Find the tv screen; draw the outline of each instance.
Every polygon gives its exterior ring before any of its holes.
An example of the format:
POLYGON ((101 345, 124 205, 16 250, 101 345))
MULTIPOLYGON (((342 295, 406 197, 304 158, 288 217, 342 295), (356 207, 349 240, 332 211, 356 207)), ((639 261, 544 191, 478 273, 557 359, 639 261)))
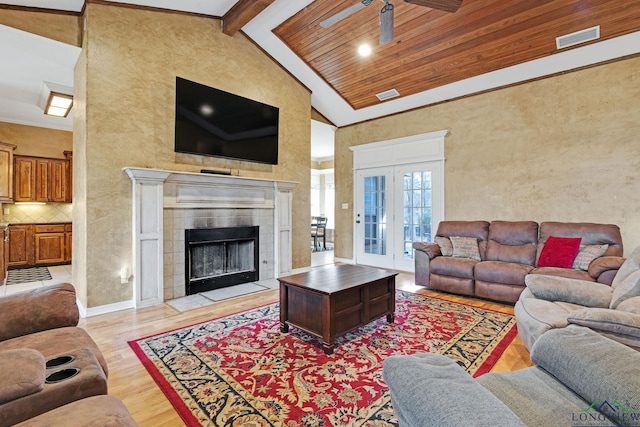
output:
POLYGON ((178 77, 176 77, 175 152, 234 159, 275 165, 278 161, 278 141, 279 109, 262 103, 178 77))

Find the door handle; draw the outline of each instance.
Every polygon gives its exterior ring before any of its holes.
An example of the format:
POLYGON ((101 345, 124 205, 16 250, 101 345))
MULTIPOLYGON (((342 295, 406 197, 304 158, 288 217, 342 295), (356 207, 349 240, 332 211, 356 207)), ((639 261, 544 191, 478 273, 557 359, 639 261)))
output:
POLYGON ((356 220, 356 223, 359 224, 360 222, 360 220, 356 220))

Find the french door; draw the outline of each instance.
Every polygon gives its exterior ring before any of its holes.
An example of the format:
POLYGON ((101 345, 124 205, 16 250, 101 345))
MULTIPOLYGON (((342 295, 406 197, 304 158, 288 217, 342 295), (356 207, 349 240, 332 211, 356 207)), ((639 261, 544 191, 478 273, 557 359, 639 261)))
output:
POLYGON ((443 216, 443 190, 441 162, 426 162, 418 164, 401 165, 389 167, 360 169, 356 171, 355 234, 355 263, 405 271, 414 271, 414 258, 413 241, 431 241, 437 225, 443 216))

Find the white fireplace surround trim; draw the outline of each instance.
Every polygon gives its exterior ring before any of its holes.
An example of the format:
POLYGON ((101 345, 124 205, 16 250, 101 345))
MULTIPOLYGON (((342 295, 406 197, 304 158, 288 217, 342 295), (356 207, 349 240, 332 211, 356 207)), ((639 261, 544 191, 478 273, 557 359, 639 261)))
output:
POLYGON ((290 274, 292 267, 291 255, 292 225, 292 192, 296 182, 223 175, 217 175, 146 168, 124 167, 123 169, 132 180, 132 217, 134 306, 138 308, 164 303, 163 288, 163 214, 164 208, 180 209, 207 208, 227 208, 274 209, 274 231, 275 277, 290 274))

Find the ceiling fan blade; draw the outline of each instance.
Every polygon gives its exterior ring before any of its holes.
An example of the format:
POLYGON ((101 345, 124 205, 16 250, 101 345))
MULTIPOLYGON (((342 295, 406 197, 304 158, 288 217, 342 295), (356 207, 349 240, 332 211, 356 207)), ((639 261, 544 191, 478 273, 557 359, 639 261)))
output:
POLYGON ((380 38, 379 42, 381 46, 392 41, 394 37, 394 8, 391 3, 387 2, 381 10, 380 15, 380 38))
POLYGON ((361 2, 341 11, 338 13, 319 23, 321 28, 327 28, 348 17, 362 9, 371 4, 373 0, 362 0, 361 2))
POLYGON ((435 9, 441 10, 452 13, 456 12, 460 6, 463 0, 404 0, 405 2, 417 5, 429 7, 435 9))

